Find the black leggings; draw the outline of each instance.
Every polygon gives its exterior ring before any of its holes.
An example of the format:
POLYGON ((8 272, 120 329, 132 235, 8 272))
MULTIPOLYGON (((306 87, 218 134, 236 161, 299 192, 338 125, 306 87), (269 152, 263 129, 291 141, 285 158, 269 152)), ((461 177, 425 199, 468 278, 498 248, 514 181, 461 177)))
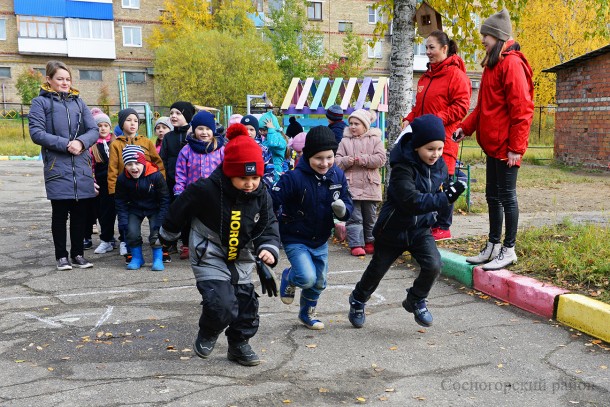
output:
POLYGON ((73 258, 79 255, 83 255, 83 242, 86 224, 89 218, 88 213, 91 207, 92 199, 87 199, 75 200, 72 199, 68 200, 51 200, 52 210, 52 233, 55 250, 55 255, 56 259, 68 257, 68 253, 66 245, 68 215, 70 218, 70 257, 73 258))
POLYGON ((489 242, 496 244, 501 242, 503 220, 505 220, 505 234, 503 246, 507 247, 514 247, 517 233, 519 213, 516 189, 516 184, 519 166, 508 167, 507 162, 499 159, 493 158, 488 156, 486 168, 486 198, 488 206, 490 227, 489 234, 489 242))

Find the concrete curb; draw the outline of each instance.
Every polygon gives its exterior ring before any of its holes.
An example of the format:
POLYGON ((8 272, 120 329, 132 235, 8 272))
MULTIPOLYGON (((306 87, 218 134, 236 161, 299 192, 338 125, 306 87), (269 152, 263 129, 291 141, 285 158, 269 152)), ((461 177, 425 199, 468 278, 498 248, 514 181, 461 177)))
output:
POLYGON ((441 273, 446 276, 453 278, 465 285, 469 287, 473 287, 473 270, 474 266, 466 262, 465 257, 445 250, 439 249, 441 256, 443 265, 442 266, 441 273))
POLYGON ((466 263, 465 257, 445 250, 439 249, 443 263, 442 274, 455 279, 467 286, 492 296, 517 307, 549 319, 555 319, 559 322, 595 337, 610 343, 610 305, 594 299, 578 294, 572 294, 567 290, 543 283, 533 278, 516 274, 504 269, 492 271, 485 271, 480 267, 475 267, 466 263))
POLYGON ((556 317, 557 321, 609 343, 610 343, 610 305, 579 294, 566 294, 560 296, 557 304, 556 317))
POLYGON ((516 274, 504 269, 492 271, 486 271, 479 267, 474 267, 473 274, 474 288, 479 291, 483 292, 525 310, 549 319, 553 319, 555 299, 558 295, 568 293, 569 291, 555 286, 544 284, 533 278, 516 274))

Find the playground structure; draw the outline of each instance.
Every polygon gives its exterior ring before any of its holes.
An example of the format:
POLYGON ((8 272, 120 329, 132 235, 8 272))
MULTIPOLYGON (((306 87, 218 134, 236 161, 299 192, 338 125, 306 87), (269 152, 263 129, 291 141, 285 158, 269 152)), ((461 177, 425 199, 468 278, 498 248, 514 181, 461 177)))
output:
POLYGON ((147 102, 129 102, 126 81, 126 73, 123 72, 119 74, 118 80, 119 96, 120 109, 133 108, 138 114, 140 118, 144 118, 147 138, 152 138, 154 129, 153 127, 154 113, 147 102))
POLYGON ((389 81, 387 77, 378 77, 350 78, 346 79, 340 78, 332 79, 324 77, 318 80, 307 78, 303 81, 299 78, 293 78, 280 108, 284 116, 283 123, 286 127, 290 116, 298 116, 300 124, 307 129, 319 125, 327 125, 325 114, 326 110, 334 104, 340 105, 346 116, 359 109, 376 110, 379 117, 373 127, 381 128, 383 137, 385 141, 385 123, 386 119, 389 81))

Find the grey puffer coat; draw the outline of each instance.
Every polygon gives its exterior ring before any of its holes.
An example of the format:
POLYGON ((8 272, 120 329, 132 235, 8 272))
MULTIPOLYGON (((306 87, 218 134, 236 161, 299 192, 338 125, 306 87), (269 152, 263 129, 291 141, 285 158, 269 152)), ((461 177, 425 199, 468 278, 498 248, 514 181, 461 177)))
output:
POLYGON ((68 93, 59 93, 52 91, 46 84, 41 87, 40 95, 33 99, 29 116, 29 125, 30 137, 34 143, 40 145, 44 166, 44 175, 46 192, 48 200, 83 199, 95 197, 94 184, 91 165, 91 158, 87 150, 95 143, 99 136, 98 128, 88 107, 78 96, 78 91, 72 90, 68 93), (79 155, 72 155, 67 150, 68 143, 76 138, 83 143, 85 151, 79 155))

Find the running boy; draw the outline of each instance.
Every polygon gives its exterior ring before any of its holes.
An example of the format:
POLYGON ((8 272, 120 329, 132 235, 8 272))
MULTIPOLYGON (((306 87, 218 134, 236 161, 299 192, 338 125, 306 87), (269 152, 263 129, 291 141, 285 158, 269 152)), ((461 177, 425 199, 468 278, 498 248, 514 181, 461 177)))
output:
POLYGON ((115 201, 118 216, 119 230, 125 231, 127 244, 131 251, 132 259, 126 267, 129 270, 136 270, 141 268, 144 264, 142 249, 141 225, 144 218, 148 218, 150 230, 149 241, 151 245, 153 258, 152 271, 164 271, 162 247, 157 243, 159 230, 165 218, 169 205, 169 192, 164 178, 155 165, 147 161, 142 147, 134 145, 127 145, 122 152, 122 159, 125 165, 125 171, 118 177, 116 186, 115 201))
POLYGON ((267 265, 276 266, 279 256, 279 233, 271 199, 261 181, 264 166, 260 147, 248 134, 248 130, 242 124, 233 124, 227 130, 228 143, 225 147, 224 162, 207 178, 201 178, 187 187, 184 192, 177 196, 161 229, 161 236, 170 242, 177 239, 185 223, 190 220, 191 234, 190 238, 191 264, 202 299, 202 311, 199 321, 199 331, 193 348, 200 358, 208 358, 213 350, 219 335, 224 331, 228 341, 228 359, 245 366, 258 365, 261 361, 248 342, 256 334, 259 324, 258 301, 252 280, 252 272, 255 266, 255 255, 267 265))
POLYGON ((443 183, 447 178, 447 169, 442 157, 445 136, 445 132, 442 120, 435 115, 427 114, 415 119, 407 129, 407 133, 398 139, 390 153, 391 172, 387 194, 387 199, 383 205, 373 231, 375 238, 375 250, 371 261, 349 297, 350 308, 348 318, 354 327, 361 328, 365 321, 364 305, 377 288, 379 283, 396 259, 405 251, 409 251, 422 269, 411 288, 407 290, 407 297, 401 304, 407 312, 414 314, 415 321, 422 326, 428 327, 432 325, 432 316, 426 305, 426 299, 441 269, 441 258, 430 230, 435 221, 435 211, 454 202, 465 189, 462 183, 443 183))
POLYGON ((299 320, 309 329, 319 330, 324 328, 324 324, 315 317, 315 308, 321 293, 325 289, 328 269, 328 239, 334 226, 333 215, 342 220, 348 219, 352 211, 352 203, 344 173, 334 163, 336 150, 338 146, 332 131, 327 126, 316 126, 308 132, 303 149, 303 156, 293 171, 286 172, 272 189, 271 194, 280 224, 280 233, 284 249, 292 267, 283 270, 280 287, 280 296, 283 303, 292 304, 295 294, 295 287, 301 288, 299 320))

